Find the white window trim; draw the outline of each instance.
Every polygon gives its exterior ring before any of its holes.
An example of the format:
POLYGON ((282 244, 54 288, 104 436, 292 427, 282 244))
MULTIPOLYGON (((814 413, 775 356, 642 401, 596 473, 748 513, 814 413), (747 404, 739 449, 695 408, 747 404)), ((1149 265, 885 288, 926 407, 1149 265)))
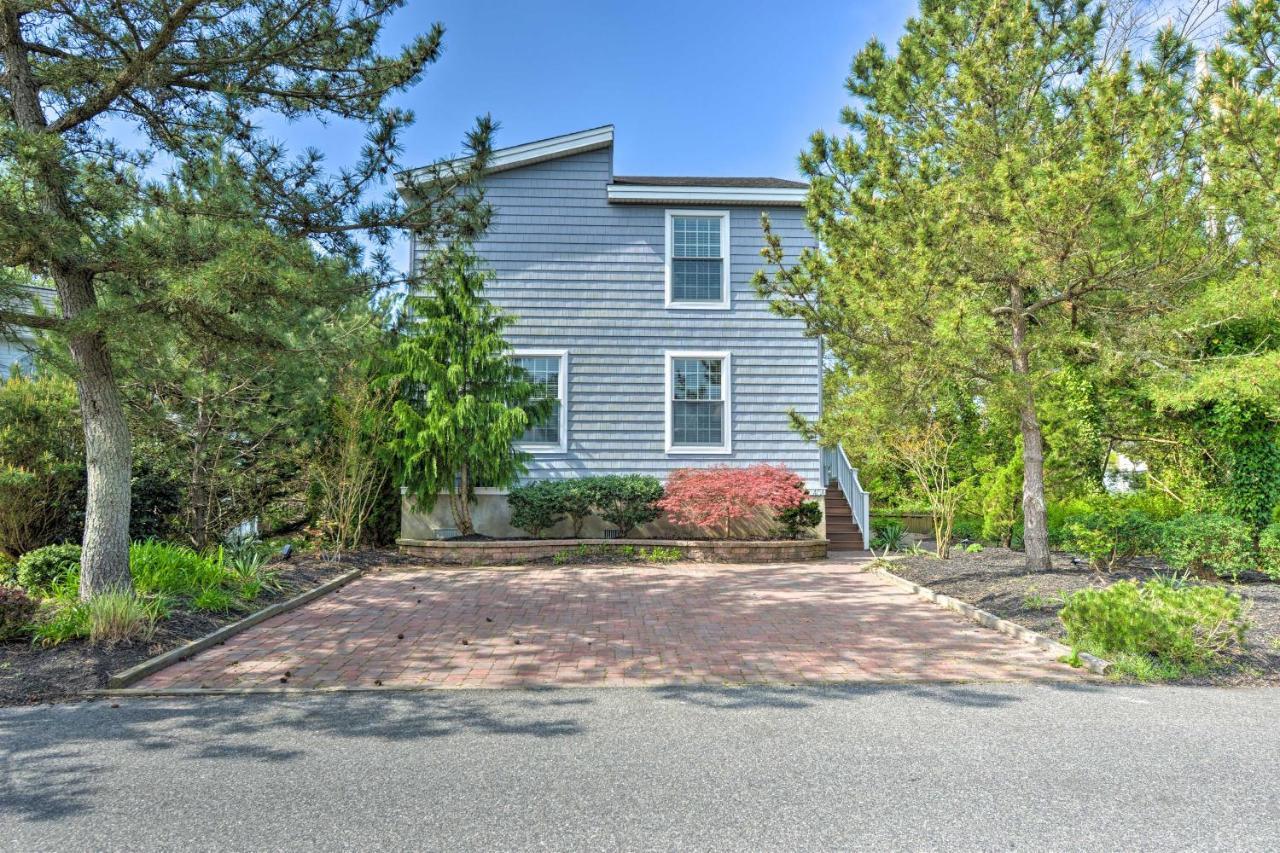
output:
POLYGON ((560 403, 559 424, 559 440, 558 444, 516 442, 517 449, 536 455, 568 452, 568 421, 569 399, 567 383, 569 354, 567 349, 516 349, 511 352, 512 357, 554 357, 559 359, 558 386, 558 395, 560 403))
POLYGON ((729 210, 703 209, 666 209, 665 214, 665 251, 664 274, 665 279, 664 304, 667 309, 709 310, 725 310, 731 308, 731 269, 730 216, 729 210), (717 216, 721 218, 722 290, 721 299, 717 301, 672 301, 674 236, 673 221, 675 216, 695 216, 706 217, 717 216))
POLYGON ((667 455, 726 455, 732 453, 732 382, 731 353, 727 351, 683 350, 672 351, 664 351, 665 363, 664 445, 667 455), (678 358, 714 358, 722 360, 722 395, 724 424, 723 429, 723 444, 719 447, 673 446, 673 361, 678 358))

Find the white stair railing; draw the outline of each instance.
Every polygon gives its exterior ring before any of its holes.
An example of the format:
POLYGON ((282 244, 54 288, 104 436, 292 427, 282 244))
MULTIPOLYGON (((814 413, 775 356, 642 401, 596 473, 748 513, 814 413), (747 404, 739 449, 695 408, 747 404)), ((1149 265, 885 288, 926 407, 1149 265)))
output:
POLYGON ((838 445, 832 448, 823 448, 824 481, 829 483, 833 478, 837 482, 851 510, 853 520, 861 532, 864 546, 869 548, 872 536, 870 526, 870 495, 861 487, 857 469, 852 467, 842 447, 838 445))

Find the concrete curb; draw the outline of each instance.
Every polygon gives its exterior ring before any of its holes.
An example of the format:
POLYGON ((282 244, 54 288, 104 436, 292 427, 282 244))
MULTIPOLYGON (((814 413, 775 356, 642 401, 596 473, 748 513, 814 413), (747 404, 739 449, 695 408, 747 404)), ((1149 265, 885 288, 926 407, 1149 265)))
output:
POLYGON ((1070 647, 1039 633, 957 599, 939 593, 901 577, 875 564, 875 561, 892 562, 903 558, 899 557, 878 557, 868 565, 868 570, 923 599, 960 614, 985 627, 1036 646, 1059 657, 1077 657, 1084 668, 1097 675, 1104 675, 1111 666, 1111 662, 1084 652, 1074 653, 1070 647))
MULTIPOLYGON (((363 570, 355 569, 330 580, 321 585, 282 602, 270 606, 197 639, 169 651, 162 653, 125 670, 114 674, 108 679, 108 687, 115 689, 125 688, 145 677, 178 661, 196 654, 270 618, 298 607, 339 588, 363 574, 363 570)), ((93 690, 89 694, 100 695, 107 691, 93 690)))

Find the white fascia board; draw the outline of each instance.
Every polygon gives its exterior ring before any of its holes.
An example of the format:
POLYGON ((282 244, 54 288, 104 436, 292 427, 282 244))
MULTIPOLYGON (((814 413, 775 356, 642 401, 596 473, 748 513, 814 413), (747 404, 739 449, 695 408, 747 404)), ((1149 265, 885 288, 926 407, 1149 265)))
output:
POLYGON ((661 203, 686 204, 696 203, 721 204, 726 203, 776 205, 804 205, 808 190, 804 188, 701 187, 689 186, 611 184, 607 188, 608 202, 615 203, 653 204, 661 203))
MULTIPOLYGON (((612 124, 495 150, 491 154, 487 172, 494 173, 611 146, 614 139, 614 128, 612 124)), ((411 177, 428 174, 428 169, 409 170, 396 176, 397 189, 403 194, 405 190, 403 175, 411 177)), ((441 168, 463 169, 470 161, 470 156, 447 161, 440 164, 441 168)))

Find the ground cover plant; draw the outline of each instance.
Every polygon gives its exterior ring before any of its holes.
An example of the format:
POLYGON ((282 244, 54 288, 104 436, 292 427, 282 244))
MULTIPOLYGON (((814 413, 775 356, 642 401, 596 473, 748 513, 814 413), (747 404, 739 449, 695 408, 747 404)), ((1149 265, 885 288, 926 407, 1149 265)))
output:
POLYGON ((1079 590, 1068 596, 1060 613, 1068 642, 1075 651, 1083 651, 1111 660, 1119 672, 1143 680, 1175 678, 1187 674, 1202 675, 1227 655, 1241 650, 1246 633, 1245 606, 1240 596, 1221 587, 1192 585, 1175 576, 1158 576, 1140 584, 1124 579, 1104 588, 1079 590))
POLYGON ((584 543, 574 548, 566 549, 555 554, 551 561, 556 565, 602 562, 666 563, 677 562, 684 557, 682 548, 671 546, 656 546, 646 547, 627 544, 619 545, 598 544, 594 545, 584 543))

